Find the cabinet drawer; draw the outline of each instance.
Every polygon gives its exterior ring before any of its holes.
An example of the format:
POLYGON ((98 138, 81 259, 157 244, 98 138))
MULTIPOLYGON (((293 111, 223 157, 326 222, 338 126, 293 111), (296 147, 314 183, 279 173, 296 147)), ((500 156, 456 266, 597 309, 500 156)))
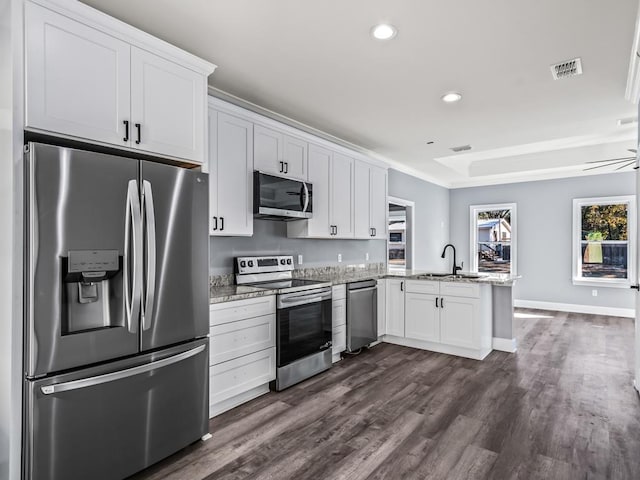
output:
POLYGON ((406 292, 409 293, 435 294, 442 293, 439 286, 441 282, 435 281, 425 281, 407 280, 406 283, 406 292))
POLYGON ((333 328, 342 325, 346 325, 346 299, 336 300, 334 299, 332 302, 332 324, 333 328))
POLYGON ((460 282, 440 282, 440 294, 443 295, 464 297, 473 298, 480 298, 480 285, 476 283, 460 282))
POLYGON ((275 348, 268 349, 248 355, 210 367, 210 405, 218 403, 271 381, 275 379, 275 367, 276 363, 275 348))
POLYGON ((337 354, 346 350, 346 325, 341 325, 333 328, 332 342, 332 353, 337 354))
POLYGON ((336 285, 332 287, 332 298, 333 300, 346 299, 346 286, 347 285, 344 284, 340 285, 336 285))
POLYGON ((214 365, 245 355, 257 352, 275 346, 275 314, 264 316, 217 325, 210 328, 210 365, 214 365))
POLYGON ((239 300, 214 304, 210 306, 210 326, 220 325, 225 323, 257 317, 266 315, 275 314, 275 295, 239 300))

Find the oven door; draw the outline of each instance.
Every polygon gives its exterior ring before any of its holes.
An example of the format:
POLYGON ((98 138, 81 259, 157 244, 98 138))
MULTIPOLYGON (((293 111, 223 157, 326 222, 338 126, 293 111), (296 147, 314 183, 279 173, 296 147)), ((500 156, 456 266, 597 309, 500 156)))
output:
POLYGON ((277 303, 277 366, 282 367, 296 360, 331 348, 332 332, 332 312, 331 289, 327 289, 279 295, 277 303))
POLYGON ((254 175, 254 214, 259 217, 306 218, 312 218, 312 185, 301 181, 267 174, 255 170, 254 175))

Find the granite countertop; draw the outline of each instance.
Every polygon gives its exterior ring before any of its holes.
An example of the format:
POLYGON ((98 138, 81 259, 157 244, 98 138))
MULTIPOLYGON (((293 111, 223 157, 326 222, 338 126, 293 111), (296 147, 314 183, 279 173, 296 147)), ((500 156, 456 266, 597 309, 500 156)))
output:
MULTIPOLYGON (((386 272, 373 272, 369 271, 357 272, 333 273, 318 274, 306 278, 320 281, 329 282, 333 285, 339 285, 358 281, 374 279, 395 278, 404 278, 408 280, 421 280, 472 283, 489 284, 494 285, 509 286, 522 276, 503 274, 481 274, 477 277, 470 278, 447 276, 438 276, 445 272, 433 272, 414 270, 390 270, 386 272), (434 274, 434 277, 424 278, 434 274)), ((463 272, 462 275, 472 275, 468 272, 463 272)))
MULTIPOLYGON (((330 283, 334 285, 338 285, 365 280, 391 278, 403 278, 408 280, 429 281, 457 282, 487 284, 499 286, 510 286, 522 276, 503 274, 481 274, 477 277, 470 278, 447 276, 438 276, 445 272, 433 272, 417 270, 344 269, 346 270, 320 268, 316 269, 311 268, 303 271, 294 272, 294 277, 307 279, 330 283)), ((213 304, 277 294, 275 290, 244 285, 220 284, 213 281, 210 285, 210 304, 213 304)), ((232 275, 228 278, 219 277, 225 282, 232 281, 232 275)), ((462 275, 472 275, 468 272, 461 272, 462 275)))
POLYGON ((224 286, 214 286, 210 288, 210 304, 214 304, 236 300, 259 297, 269 295, 273 295, 276 293, 274 290, 241 285, 228 285, 224 286))

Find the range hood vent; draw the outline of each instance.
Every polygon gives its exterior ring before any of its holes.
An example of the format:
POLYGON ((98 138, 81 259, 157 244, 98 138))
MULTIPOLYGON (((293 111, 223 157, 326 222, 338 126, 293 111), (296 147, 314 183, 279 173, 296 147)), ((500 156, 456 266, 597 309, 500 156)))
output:
POLYGON ((574 58, 576 59, 569 60, 559 63, 550 66, 550 67, 554 80, 580 75, 583 73, 582 70, 581 58, 574 58))
POLYGON ((463 146, 459 146, 450 148, 453 152, 461 152, 471 150, 471 145, 461 145, 463 146))

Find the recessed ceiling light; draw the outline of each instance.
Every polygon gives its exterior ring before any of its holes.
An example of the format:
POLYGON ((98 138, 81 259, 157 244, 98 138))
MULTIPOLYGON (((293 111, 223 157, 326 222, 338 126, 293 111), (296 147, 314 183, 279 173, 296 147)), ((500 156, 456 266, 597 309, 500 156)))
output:
POLYGON ((444 102, 449 103, 453 103, 458 101, 462 99, 462 95, 460 93, 454 92, 450 92, 448 93, 447 93, 441 97, 444 102))
POLYGON ((371 35, 375 38, 381 40, 387 40, 395 37, 397 33, 397 29, 393 26, 389 24, 378 24, 371 29, 371 35))

